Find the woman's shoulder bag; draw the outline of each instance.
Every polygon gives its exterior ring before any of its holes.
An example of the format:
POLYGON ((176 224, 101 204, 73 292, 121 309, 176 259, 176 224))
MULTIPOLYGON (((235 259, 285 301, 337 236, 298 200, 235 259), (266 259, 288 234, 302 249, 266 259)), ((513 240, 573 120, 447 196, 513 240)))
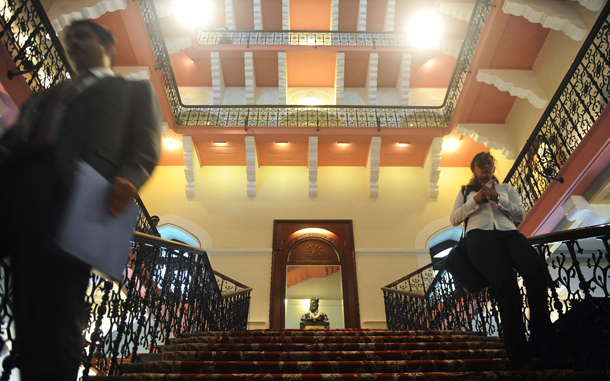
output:
MULTIPOLYGON (((466 237, 464 234, 458 243, 454 246, 450 252, 445 258, 444 263, 444 267, 453 277, 456 282, 469 292, 477 292, 490 285, 487 280, 475 267, 468 257, 466 237)), ((462 190, 465 205, 467 199, 467 194, 464 186, 462 190)), ((465 230, 468 221, 466 220, 465 225, 465 230)))

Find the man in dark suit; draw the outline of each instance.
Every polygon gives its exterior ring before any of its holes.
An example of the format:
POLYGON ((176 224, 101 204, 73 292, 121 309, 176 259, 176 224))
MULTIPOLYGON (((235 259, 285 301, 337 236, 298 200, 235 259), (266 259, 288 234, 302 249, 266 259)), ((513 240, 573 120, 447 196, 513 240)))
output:
POLYGON ((16 124, 0 139, 0 250, 11 256, 13 270, 18 364, 24 381, 75 380, 83 351, 82 328, 89 314, 85 309, 85 293, 88 285, 89 267, 72 260, 53 246, 52 241, 56 221, 77 160, 83 160, 113 184, 107 203, 107 210, 114 216, 121 214, 136 194, 137 190, 149 177, 159 158, 161 117, 158 102, 150 83, 129 81, 115 77, 110 69, 116 52, 114 37, 110 31, 92 21, 77 21, 69 27, 66 34, 67 51, 78 72, 78 77, 34 96, 26 103, 16 124))

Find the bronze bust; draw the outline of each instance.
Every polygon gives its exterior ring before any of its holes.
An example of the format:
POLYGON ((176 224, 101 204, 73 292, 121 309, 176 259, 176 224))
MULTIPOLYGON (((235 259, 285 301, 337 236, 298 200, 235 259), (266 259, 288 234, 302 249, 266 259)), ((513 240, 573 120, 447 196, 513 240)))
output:
POLYGON ((328 318, 326 314, 321 312, 318 310, 319 302, 319 297, 312 297, 310 300, 310 304, 309 311, 302 315, 301 322, 327 322, 328 318))

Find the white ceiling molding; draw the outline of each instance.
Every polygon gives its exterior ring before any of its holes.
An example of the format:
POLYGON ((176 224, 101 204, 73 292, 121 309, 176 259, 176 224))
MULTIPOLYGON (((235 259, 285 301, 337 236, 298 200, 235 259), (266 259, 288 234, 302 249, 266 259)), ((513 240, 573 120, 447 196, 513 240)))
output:
POLYGON ((449 2, 440 2, 438 8, 438 12, 452 17, 459 20, 463 21, 470 22, 471 17, 474 9, 475 3, 473 2, 469 3, 449 2))
POLYGON ((290 0, 282 0, 282 30, 290 30, 290 0))
POLYGON ((195 184, 194 167, 195 151, 192 138, 191 136, 183 136, 182 141, 184 154, 183 159, 185 165, 184 169, 186 182, 185 192, 188 200, 192 199, 195 195, 195 184))
POLYGON ((394 31, 395 25, 395 10, 396 0, 388 0, 387 2, 386 13, 385 15, 383 31, 392 32, 394 31))
POLYGON ((480 69, 476 77, 477 81, 493 85, 502 91, 508 92, 513 96, 528 100, 534 107, 541 109, 545 108, 548 102, 548 98, 541 87, 537 78, 533 71, 521 70, 504 70, 480 69))
POLYGON ((253 1, 253 5, 254 11, 253 9, 254 23, 254 30, 263 30, 263 20, 261 0, 255 0, 253 1))
POLYGON ((219 52, 211 52, 211 71, 212 75, 213 95, 213 105, 221 105, 225 88, 224 84, 224 80, 221 62, 219 55, 219 52))
POLYGON ((120 76, 128 80, 139 81, 146 80, 150 80, 151 74, 150 70, 148 66, 132 67, 120 66, 122 67, 113 67, 112 69, 116 76, 120 76))
POLYGON ((334 31, 338 31, 338 27, 339 7, 339 0, 331 0, 331 30, 334 31))
POLYGON ((236 28, 236 24, 234 6, 233 0, 225 0, 225 18, 226 28, 230 30, 235 30, 236 28))
POLYGON ((508 130, 505 124, 465 124, 461 123, 457 125, 456 132, 465 136, 468 136, 478 143, 483 144, 488 148, 500 150, 505 158, 512 160, 516 159, 519 152, 516 150, 513 144, 508 130))
POLYGON ((99 2, 95 1, 80 1, 78 2, 64 1, 55 2, 51 7, 47 13, 49 19, 53 20, 51 24, 57 34, 64 28, 77 20, 96 19, 108 12, 113 12, 119 10, 127 9, 127 4, 126 0, 104 0, 99 2))
POLYGON ((336 58, 336 66, 335 89, 335 105, 344 105, 344 90, 345 68, 345 53, 337 53, 336 58))
POLYGON ((256 174, 258 165, 257 164, 256 149, 255 140, 254 136, 246 136, 245 139, 246 150, 247 180, 247 194, 250 199, 256 197, 257 178, 256 174))
POLYGON ((443 138, 435 137, 432 142, 423 168, 426 183, 429 189, 429 194, 430 198, 437 199, 439 192, 439 188, 438 183, 440 176, 441 155, 443 138))
POLYGON ((410 76, 411 74, 411 53, 405 53, 402 58, 397 85, 396 89, 399 100, 399 104, 405 106, 409 105, 410 76))
POLYGON ((378 65, 378 53, 371 53, 370 55, 368 68, 367 75, 366 85, 367 99, 367 104, 372 105, 376 105, 377 91, 377 87, 378 65))
POLYGON ((245 68, 245 76, 246 98, 246 104, 250 105, 255 104, 256 81, 254 69, 253 56, 253 52, 244 52, 245 68))
POLYGON ((576 1, 586 8, 592 11, 598 11, 602 9, 606 2, 606 0, 570 0, 572 1, 576 1))
POLYGON ((358 18, 357 31, 366 31, 367 5, 367 0, 359 0, 359 7, 358 18))
POLYGON ((582 196, 578 195, 576 196, 570 196, 564 203, 562 207, 566 215, 566 219, 570 221, 574 221, 578 220, 581 221, 589 226, 606 223, 610 218, 610 204, 591 204, 582 196))
POLYGON ((504 13, 521 16, 533 23, 539 23, 544 27, 563 32, 571 38, 577 41, 584 39, 588 32, 588 28, 568 2, 542 0, 538 1, 524 0, 508 0, 504 2, 502 9, 504 13))
POLYGON ((437 50, 444 54, 448 56, 458 57, 461 50, 463 44, 463 40, 449 39, 439 41, 437 46, 437 50))
POLYGON ((313 199, 317 197, 317 187, 318 165, 318 136, 309 136, 309 158, 308 162, 309 178, 309 197, 313 199))
POLYGON ((370 186, 370 198, 377 198, 379 193, 379 181, 380 163, 380 159, 381 137, 371 137, 371 143, 369 153, 367 161, 367 168, 369 176, 370 186))
POLYGON ((287 67, 286 52, 278 52, 278 92, 279 104, 283 105, 287 104, 287 67))
POLYGON ((170 37, 165 39, 165 43, 169 54, 173 54, 178 52, 181 50, 191 47, 193 44, 191 37, 170 37))

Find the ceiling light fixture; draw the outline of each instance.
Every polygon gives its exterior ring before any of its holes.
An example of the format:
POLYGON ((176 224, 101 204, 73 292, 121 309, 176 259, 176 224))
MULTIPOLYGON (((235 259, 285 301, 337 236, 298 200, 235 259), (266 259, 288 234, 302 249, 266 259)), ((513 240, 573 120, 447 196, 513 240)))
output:
POLYGON ((400 147, 406 147, 412 143, 408 142, 399 142, 396 144, 400 147))
POLYGON ((180 145, 180 141, 178 139, 177 135, 174 131, 170 129, 168 132, 164 133, 163 144, 166 149, 172 151, 178 149, 180 145))
POLYGON ((461 138, 451 137, 447 137, 443 139, 442 150, 442 152, 456 152, 459 147, 461 138))
POLYGON ((214 141, 214 145, 221 146, 226 146, 227 144, 227 142, 225 141, 214 141))
POLYGON ((283 146, 288 145, 288 142, 286 141, 276 141, 275 143, 276 145, 283 146))
POLYGON ((351 143, 349 142, 337 142, 337 145, 342 146, 347 146, 351 143))
POLYGON ((180 23, 192 28, 198 28, 204 26, 209 22, 210 16, 212 13, 210 8, 212 7, 211 2, 207 0, 174 0, 172 8, 175 16, 179 19, 180 23))
POLYGON ((408 24, 408 37, 413 47, 423 49, 436 47, 440 41, 443 31, 443 23, 439 15, 432 9, 425 9, 418 12, 414 13, 408 24))
POLYGON ((305 105, 315 106, 316 105, 320 105, 323 103, 321 99, 313 94, 313 91, 309 91, 308 95, 303 98, 302 99, 302 103, 305 105))

